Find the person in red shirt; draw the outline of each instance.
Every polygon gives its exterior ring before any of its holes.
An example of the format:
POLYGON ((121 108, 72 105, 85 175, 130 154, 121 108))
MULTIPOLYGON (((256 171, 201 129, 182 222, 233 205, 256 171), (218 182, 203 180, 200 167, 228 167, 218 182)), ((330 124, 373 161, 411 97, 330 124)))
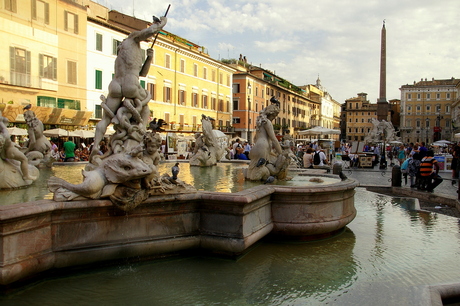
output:
POLYGON ((428 150, 426 156, 422 158, 419 170, 421 179, 421 183, 419 188, 428 192, 433 192, 434 190, 443 180, 439 175, 439 166, 436 159, 434 157, 434 150, 428 150))

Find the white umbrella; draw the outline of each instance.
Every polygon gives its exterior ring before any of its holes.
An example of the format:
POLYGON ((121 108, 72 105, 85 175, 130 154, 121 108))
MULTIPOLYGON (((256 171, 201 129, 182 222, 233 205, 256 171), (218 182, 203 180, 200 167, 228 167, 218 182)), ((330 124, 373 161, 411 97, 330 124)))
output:
POLYGON ((437 141, 431 144, 433 146, 448 146, 446 145, 451 144, 451 142, 446 140, 440 140, 438 141, 437 141))
POLYGON ((74 134, 74 133, 60 128, 56 128, 56 129, 45 130, 43 133, 45 136, 50 137, 78 137, 78 135, 74 134))
POLYGON ((235 142, 238 138, 241 142, 246 142, 247 140, 241 137, 234 137, 230 139, 231 142, 235 142))
POLYGON ((460 133, 457 133, 453 136, 456 138, 460 138, 460 133))
POLYGON ((299 131, 298 134, 301 135, 325 135, 336 134, 340 134, 340 130, 331 129, 320 126, 316 126, 316 127, 306 130, 299 131))
POLYGON ((73 133, 78 136, 75 137, 86 138, 94 138, 95 136, 95 132, 93 131, 77 129, 78 130, 73 131, 73 133))
POLYGON ((23 136, 28 135, 28 131, 25 129, 14 127, 10 128, 7 128, 8 131, 10 135, 21 136, 23 136))
POLYGON ((387 143, 391 144, 402 144, 402 142, 400 141, 391 141, 387 143))

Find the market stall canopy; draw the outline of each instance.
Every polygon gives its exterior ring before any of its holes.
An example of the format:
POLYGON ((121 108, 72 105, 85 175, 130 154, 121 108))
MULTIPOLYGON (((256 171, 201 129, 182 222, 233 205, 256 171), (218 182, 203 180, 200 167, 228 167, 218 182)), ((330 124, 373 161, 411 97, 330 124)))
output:
POLYGON ((73 133, 78 136, 75 137, 86 138, 94 138, 95 136, 95 132, 93 131, 77 129, 78 130, 73 131, 73 133))
POLYGON ((11 136, 23 136, 28 135, 28 131, 25 129, 14 127, 10 128, 7 128, 8 131, 11 136))
POLYGON ((79 137, 79 136, 70 131, 65 130, 60 128, 56 128, 56 129, 45 130, 43 133, 45 136, 50 137, 79 137))
POLYGON ((446 146, 450 144, 452 144, 452 142, 445 140, 440 140, 438 141, 437 141, 431 144, 433 146, 446 146))
POLYGON ((340 130, 331 129, 320 126, 316 126, 316 127, 306 130, 299 131, 298 134, 301 135, 325 135, 336 134, 340 134, 340 130))
POLYGON ((457 133, 453 136, 456 138, 460 138, 460 133, 457 133))

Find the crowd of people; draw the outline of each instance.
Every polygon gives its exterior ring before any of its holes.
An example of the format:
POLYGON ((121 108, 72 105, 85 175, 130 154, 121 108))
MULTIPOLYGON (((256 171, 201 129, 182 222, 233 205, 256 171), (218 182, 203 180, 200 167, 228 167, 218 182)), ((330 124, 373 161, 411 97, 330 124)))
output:
MULTIPOLYGON (((80 143, 80 148, 69 138, 64 138, 61 146, 51 140, 51 157, 55 159, 58 162, 72 162, 89 161, 92 143, 89 147, 83 143, 80 143)), ((99 151, 99 155, 103 154, 107 151, 107 147, 105 141, 101 141, 99 151)))

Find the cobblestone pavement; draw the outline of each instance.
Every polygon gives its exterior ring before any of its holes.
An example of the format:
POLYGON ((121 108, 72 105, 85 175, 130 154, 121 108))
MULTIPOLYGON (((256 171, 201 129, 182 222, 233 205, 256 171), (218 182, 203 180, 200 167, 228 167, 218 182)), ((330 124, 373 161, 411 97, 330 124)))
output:
MULTIPOLYGON (((391 178, 392 180, 392 167, 388 167, 385 171, 379 170, 377 166, 373 169, 344 169, 344 172, 347 177, 353 178, 359 181, 361 187, 368 187, 371 191, 373 187, 391 187, 392 185, 391 178)), ((455 217, 460 218, 460 211, 455 207, 440 204, 434 200, 427 200, 426 197, 422 197, 426 192, 422 191, 418 191, 415 189, 411 189, 409 181, 406 184, 403 176, 401 185, 403 189, 411 190, 414 197, 419 198, 421 209, 449 215, 455 217)), ((432 198, 441 197, 453 199, 458 199, 458 185, 452 185, 451 172, 439 172, 440 176, 445 180, 435 189, 432 198)), ((378 192, 390 194, 390 191, 384 192, 380 189, 378 192)))

